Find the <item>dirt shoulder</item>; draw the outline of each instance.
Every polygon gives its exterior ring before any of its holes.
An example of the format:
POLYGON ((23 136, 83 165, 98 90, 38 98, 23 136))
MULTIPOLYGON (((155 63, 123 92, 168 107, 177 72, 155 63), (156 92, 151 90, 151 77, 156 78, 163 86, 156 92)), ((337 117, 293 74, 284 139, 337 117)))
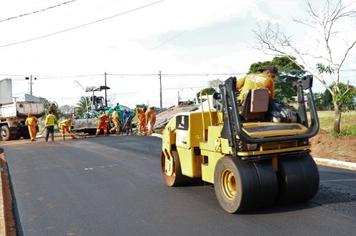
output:
POLYGON ((14 207, 14 200, 11 193, 10 181, 5 156, 3 153, 3 149, 0 148, 0 163, 1 173, 0 178, 1 184, 0 193, 2 200, 0 204, 1 204, 1 209, 0 220, 1 220, 0 227, 0 231, 1 235, 11 236, 15 236, 17 235, 16 228, 14 212, 13 205, 14 207))
POLYGON ((328 133, 324 129, 320 129, 319 133, 311 139, 312 151, 312 156, 318 157, 338 160, 343 161, 352 162, 356 163, 356 136, 348 136, 336 137, 328 133))

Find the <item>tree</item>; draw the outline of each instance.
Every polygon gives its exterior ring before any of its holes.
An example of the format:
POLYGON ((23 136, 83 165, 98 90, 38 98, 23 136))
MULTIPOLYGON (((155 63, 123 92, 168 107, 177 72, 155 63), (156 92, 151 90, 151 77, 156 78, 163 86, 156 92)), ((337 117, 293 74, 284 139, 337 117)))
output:
POLYGON ((45 111, 45 114, 48 114, 51 110, 57 118, 59 115, 60 117, 61 113, 58 108, 58 104, 54 101, 50 101, 45 98, 41 97, 39 98, 42 103, 43 103, 45 111))
POLYGON ((217 91, 219 91, 219 85, 224 83, 225 82, 219 79, 217 79, 209 81, 209 87, 215 89, 217 91))
POLYGON ((325 92, 315 93, 314 95, 314 99, 316 107, 319 110, 333 110, 332 99, 330 94, 326 89, 325 92))
MULTIPOLYGON (((341 93, 344 93, 348 88, 352 88, 351 89, 346 95, 342 97, 341 104, 340 108, 342 112, 353 110, 356 108, 356 88, 352 86, 342 83, 340 83, 339 86, 341 93)), ((321 94, 320 98, 320 102, 323 107, 327 109, 333 108, 334 104, 333 103, 332 97, 328 90, 326 90, 321 94)), ((334 85, 329 86, 332 88, 334 85)))
POLYGON ((197 97, 199 98, 201 93, 203 96, 206 95, 211 95, 215 93, 217 91, 213 88, 205 88, 203 89, 197 93, 197 97))
POLYGON ((313 7, 311 3, 307 1, 307 19, 295 19, 294 21, 307 27, 310 31, 310 38, 307 43, 316 43, 306 48, 302 48, 292 41, 292 37, 280 30, 279 25, 273 25, 269 22, 265 27, 261 27, 255 32, 261 49, 267 53, 271 53, 274 55, 285 56, 294 61, 298 66, 314 76, 331 94, 334 108, 334 132, 340 133, 340 127, 343 98, 352 90, 349 88, 342 92, 340 85, 341 70, 349 54, 356 44, 355 37, 348 37, 355 28, 354 26, 345 27, 346 24, 351 24, 352 20, 356 17, 355 2, 346 5, 342 0, 338 0, 333 4, 330 0, 326 0, 324 6, 319 8, 313 7))
POLYGON ((293 82, 298 77, 302 75, 306 72, 302 69, 292 60, 288 57, 284 56, 282 57, 274 57, 272 61, 267 61, 254 63, 250 65, 249 73, 257 73, 261 72, 265 66, 271 65, 276 66, 278 70, 280 75, 283 75, 275 78, 275 97, 276 99, 285 103, 292 101, 292 97, 296 95, 296 91, 293 86, 293 82))
POLYGON ((200 102, 201 99, 200 98, 201 94, 202 96, 207 95, 212 95, 217 92, 216 91, 214 88, 205 88, 203 89, 196 94, 198 101, 200 102))
POLYGON ((82 96, 79 101, 78 101, 76 105, 77 105, 77 111, 78 115, 81 115, 85 113, 89 110, 90 102, 90 97, 88 97, 82 96))
POLYGON ((59 108, 59 112, 60 110, 61 114, 70 114, 74 112, 74 107, 72 106, 66 105, 61 106, 59 108))

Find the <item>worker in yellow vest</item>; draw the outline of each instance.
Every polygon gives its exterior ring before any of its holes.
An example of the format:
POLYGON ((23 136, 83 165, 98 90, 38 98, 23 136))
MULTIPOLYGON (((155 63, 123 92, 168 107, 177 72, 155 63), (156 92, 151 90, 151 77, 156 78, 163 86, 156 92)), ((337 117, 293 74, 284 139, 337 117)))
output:
POLYGON ((28 127, 28 131, 30 135, 31 141, 35 141, 36 136, 37 132, 37 127, 38 121, 36 117, 31 113, 28 113, 28 116, 25 122, 25 126, 26 124, 28 127))
POLYGON ((264 88, 268 89, 270 97, 273 99, 274 97, 274 78, 277 76, 278 72, 277 68, 274 66, 267 66, 263 69, 262 73, 254 74, 249 74, 238 80, 237 79, 236 85, 236 89, 240 92, 238 98, 240 104, 243 104, 245 97, 249 91, 249 90, 253 89, 257 89, 264 88))
POLYGON ((57 120, 53 113, 53 111, 49 111, 49 113, 46 117, 45 122, 45 126, 46 132, 45 141, 48 142, 49 134, 51 134, 51 139, 53 143, 54 141, 54 126, 57 125, 57 120))

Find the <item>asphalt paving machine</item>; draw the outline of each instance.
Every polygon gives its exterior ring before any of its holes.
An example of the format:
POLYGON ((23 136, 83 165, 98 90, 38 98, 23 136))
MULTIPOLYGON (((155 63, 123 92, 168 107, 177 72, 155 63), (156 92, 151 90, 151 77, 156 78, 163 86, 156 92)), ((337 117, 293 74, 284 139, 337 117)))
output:
POLYGON ((240 213, 277 204, 287 204, 305 202, 314 197, 318 190, 319 184, 319 172, 310 152, 309 138, 317 134, 319 127, 318 117, 313 98, 312 87, 313 77, 309 75, 298 79, 296 83, 298 107, 296 111, 298 119, 296 122, 271 122, 268 115, 270 107, 268 91, 261 89, 251 90, 246 97, 245 102, 241 105, 237 102, 236 77, 231 77, 220 85, 220 93, 214 95, 216 102, 215 109, 206 109, 178 114, 168 122, 163 132, 162 143, 161 166, 164 182, 169 186, 181 186, 193 184, 199 181, 213 184, 218 202, 224 210, 230 213, 240 213), (310 109, 310 116, 307 115, 307 109, 310 109))
MULTIPOLYGON (((124 120, 124 110, 130 111, 131 119, 135 116, 135 112, 131 109, 126 106, 118 104, 110 106, 107 105, 107 98, 102 96, 96 96, 94 92, 99 92, 110 89, 109 87, 105 86, 100 86, 98 87, 89 87, 84 91, 92 93, 92 95, 90 98, 90 103, 86 104, 87 111, 80 115, 76 115, 75 119, 73 121, 73 131, 77 132, 86 133, 90 135, 96 134, 97 124, 98 118, 101 114, 110 113, 110 115, 115 111, 117 111, 119 116, 120 121, 124 120)), ((123 130, 127 127, 124 127, 125 123, 121 122, 120 125, 120 130, 123 130)), ((108 126, 110 130, 111 125, 109 121, 108 126)))

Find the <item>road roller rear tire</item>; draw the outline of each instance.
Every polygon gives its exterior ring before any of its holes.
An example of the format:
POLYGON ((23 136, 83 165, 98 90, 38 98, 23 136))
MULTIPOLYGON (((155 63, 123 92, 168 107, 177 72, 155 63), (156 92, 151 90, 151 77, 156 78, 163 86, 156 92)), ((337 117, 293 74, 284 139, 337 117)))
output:
POLYGON ((278 193, 278 181, 270 160, 255 162, 243 161, 237 158, 225 156, 219 160, 216 166, 214 176, 214 189, 219 203, 224 210, 230 213, 239 213, 244 212, 258 208, 266 207, 275 204, 278 193))
POLYGON ((278 180, 279 182, 279 203, 283 204, 298 203, 305 202, 313 198, 317 192, 319 187, 319 174, 317 166, 313 159, 309 153, 304 153, 302 154, 294 155, 287 158, 280 159, 279 164, 278 180))
POLYGON ((247 162, 242 161, 235 157, 236 158, 226 156, 221 158, 216 165, 214 173, 214 188, 216 197, 221 207, 226 211, 230 213, 244 212, 253 209, 256 203, 256 197, 257 199, 255 188, 257 182, 258 184, 258 179, 253 163, 247 162))
POLYGON ((258 191, 257 195, 258 197, 256 201, 256 206, 259 208, 268 207, 274 205, 276 202, 278 194, 278 181, 277 176, 272 166, 272 164, 271 160, 266 160, 262 161, 254 162, 254 167, 255 167, 258 178, 259 183, 258 187, 258 191))
POLYGON ((162 151, 161 156, 161 167, 163 179, 167 186, 173 187, 176 186, 183 186, 190 185, 195 183, 195 179, 182 175, 182 174, 178 152, 176 150, 172 150, 171 152, 171 156, 168 158, 172 158, 173 164, 172 169, 172 173, 167 174, 167 172, 165 169, 165 163, 166 159, 164 154, 162 151))

